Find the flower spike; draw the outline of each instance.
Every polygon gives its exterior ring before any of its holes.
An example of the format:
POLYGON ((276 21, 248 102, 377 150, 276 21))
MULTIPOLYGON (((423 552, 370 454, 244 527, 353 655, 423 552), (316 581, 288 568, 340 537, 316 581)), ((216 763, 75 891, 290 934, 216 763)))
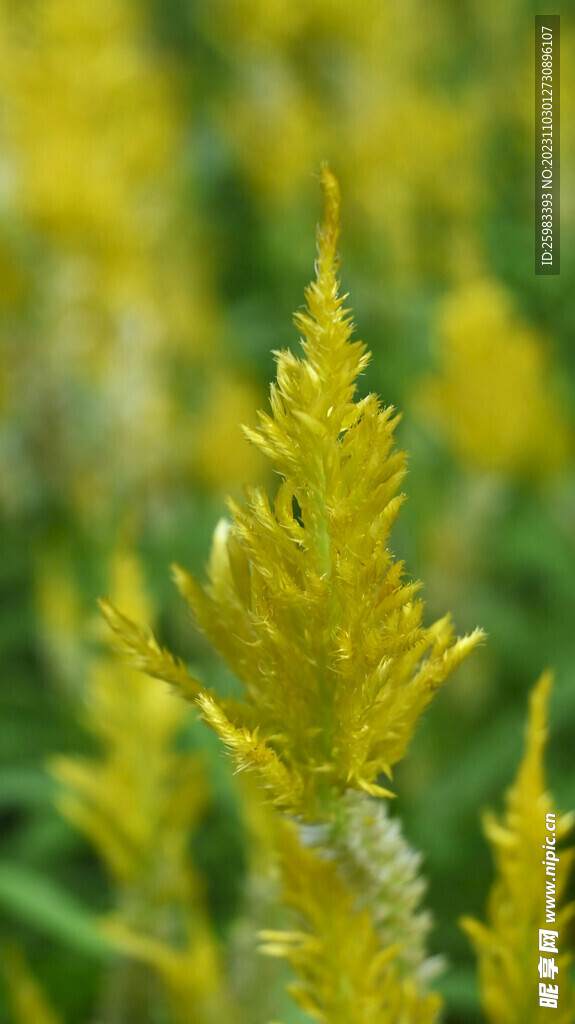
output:
POLYGON ((403 757, 419 716, 445 678, 482 638, 481 630, 456 640, 448 616, 425 628, 418 583, 404 578, 403 564, 394 559, 388 537, 404 498, 399 489, 406 471, 406 455, 394 448, 394 430, 399 418, 393 408, 383 408, 374 394, 355 400, 356 385, 370 358, 364 343, 352 339, 353 323, 339 287, 340 190, 335 176, 325 164, 319 170, 324 202, 324 220, 317 232, 316 276, 305 292, 307 307, 294 316, 303 351, 300 357, 289 351, 276 351, 277 375, 270 391, 270 412, 260 412, 258 428, 243 428, 248 438, 268 459, 281 481, 273 502, 262 489, 249 489, 245 505, 229 501, 230 521, 221 521, 215 532, 205 585, 201 586, 184 569, 174 567, 175 579, 201 629, 244 685, 243 698, 230 703, 191 680, 178 660, 170 659, 146 633, 140 634, 105 607, 132 658, 200 703, 202 712, 241 766, 255 769, 276 805, 308 821, 330 819, 337 799, 350 787, 379 797, 391 795, 378 778, 403 757))

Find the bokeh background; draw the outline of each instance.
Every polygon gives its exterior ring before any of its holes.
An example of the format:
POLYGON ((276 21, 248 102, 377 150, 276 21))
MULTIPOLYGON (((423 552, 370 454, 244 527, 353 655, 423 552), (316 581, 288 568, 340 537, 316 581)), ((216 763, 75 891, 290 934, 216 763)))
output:
MULTIPOLYGON (((450 961, 440 985, 447 1002, 446 1021, 480 1021, 472 953, 456 922, 463 912, 482 917, 493 869, 478 817, 487 805, 499 809, 520 757, 528 691, 544 668, 555 669, 548 776, 559 807, 569 809, 574 802, 575 425, 574 166, 575 28, 566 3, 553 9, 562 14, 562 275, 537 278, 533 268, 533 5, 525 0, 408 0, 395 4, 382 0, 97 0, 0 0, 0 504, 1 510, 0 937, 9 967, 1 984, 0 1020, 39 1024, 42 999, 54 1006, 55 1021, 208 1022, 199 1010, 166 1010, 154 995, 136 1012, 130 990, 143 982, 100 945, 94 918, 126 906, 137 882, 104 854, 106 842, 79 830, 57 809, 56 758, 104 760, 114 742, 93 723, 106 703, 101 673, 123 694, 113 709, 125 732, 151 742, 140 719, 145 697, 113 665, 94 602, 100 593, 124 594, 138 609, 145 599, 159 636, 216 687, 233 685, 189 621, 168 575, 175 559, 200 574, 227 493, 239 496, 244 483, 275 483, 237 428, 263 406, 274 369, 272 350, 298 344, 291 317, 313 272, 315 225, 321 213, 317 166, 326 158, 340 179, 343 195, 342 282, 373 360, 361 384, 404 412, 398 441, 411 452, 406 504, 394 533, 394 546, 412 576, 424 580, 429 621, 451 609, 459 633, 481 624, 489 642, 459 670, 424 718, 397 779, 398 804, 409 840, 422 851, 434 918, 433 947, 450 961)), ((266 925, 265 894, 243 896, 266 842, 252 801, 201 724, 175 715, 158 741, 194 759, 193 809, 181 818, 188 878, 185 894, 208 948, 217 948, 238 1021, 305 1021, 284 999, 282 975, 255 961, 250 920, 266 925)), ((98 782, 112 822, 136 802, 137 778, 121 787, 114 773, 98 782)))

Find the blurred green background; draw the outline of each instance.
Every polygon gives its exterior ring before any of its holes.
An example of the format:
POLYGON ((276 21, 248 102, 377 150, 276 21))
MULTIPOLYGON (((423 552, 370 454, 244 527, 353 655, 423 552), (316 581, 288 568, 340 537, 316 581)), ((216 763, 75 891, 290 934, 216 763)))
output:
MULTIPOLYGON (((313 272, 315 225, 320 215, 318 163, 327 158, 342 183, 342 285, 373 359, 361 385, 405 412, 397 437, 410 454, 406 504, 393 538, 411 576, 424 580, 428 622, 451 609, 459 634, 481 624, 489 642, 462 667, 428 712, 398 773, 396 804, 410 841, 423 851, 434 919, 433 948, 450 959, 442 984, 449 1022, 480 1020, 472 953, 456 922, 463 912, 482 917, 493 869, 478 817, 484 806, 499 807, 519 761, 529 688, 546 666, 555 670, 548 776, 559 807, 573 807, 575 540, 574 158, 575 30, 567 3, 554 8, 562 18, 562 275, 537 278, 533 272, 533 5, 525 0, 440 0, 436 3, 316 0, 301 5, 285 0, 0 0, 0 499, 2 531, 0 644, 3 656, 0 731, 0 942, 17 943, 64 1021, 92 1020, 111 967, 94 934, 92 916, 111 910, 117 897, 94 847, 58 813, 45 761, 56 754, 97 756, 97 745, 81 721, 88 677, 102 642, 94 600, 109 589, 114 551, 128 548, 141 562, 160 637, 216 686, 231 683, 187 618, 168 575, 174 559, 200 574, 225 495, 257 481, 275 486, 237 428, 265 404, 276 348, 298 345, 291 317, 313 272)), ((179 742, 201 754, 210 792, 188 847, 215 935, 225 944, 240 918, 250 844, 241 802, 226 761, 202 726, 188 722, 179 742)), ((285 1006, 280 977, 270 976, 270 1007, 244 1019, 304 1020, 285 1006)), ((15 1018, 1 1000, 0 1024, 15 1018)))

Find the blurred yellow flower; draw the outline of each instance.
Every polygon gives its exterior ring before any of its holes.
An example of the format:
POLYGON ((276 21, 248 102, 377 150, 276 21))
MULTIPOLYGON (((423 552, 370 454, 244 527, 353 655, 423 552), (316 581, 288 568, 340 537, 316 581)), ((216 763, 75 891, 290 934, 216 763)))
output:
MULTIPOLYGON (((0 501, 9 507, 37 499, 40 487, 52 491, 86 520, 105 513, 127 494, 155 492, 174 478, 201 478, 204 486, 219 486, 217 457, 209 461, 204 440, 196 453, 195 438, 202 418, 188 400, 199 368, 218 360, 221 330, 209 263, 200 244, 197 211, 185 195, 189 172, 186 161, 189 110, 179 101, 172 68, 148 37, 144 11, 130 0, 105 0, 91 5, 78 0, 35 0, 27 6, 0 0, 0 90, 2 94, 2 187, 0 191, 0 223, 8 223, 28 256, 27 275, 22 273, 16 253, 9 250, 0 299, 18 307, 2 328, 3 372, 0 381, 0 400, 10 441, 1 452, 0 501)), ((227 380, 231 409, 241 406, 246 388, 227 380)), ((230 463, 253 464, 253 456, 242 456, 234 439, 230 445, 230 463)))
MULTIPOLYGON (((209 793, 198 757, 177 750, 176 742, 188 712, 186 704, 154 681, 110 656, 104 656, 92 667, 85 695, 87 728, 101 745, 101 757, 53 757, 50 768, 63 787, 58 802, 64 814, 92 840, 117 886, 116 911, 101 923, 106 933, 122 952, 149 965, 161 980, 177 1024, 214 1024, 223 1019, 232 1020, 219 948, 204 901, 201 883, 195 873, 189 853, 190 832, 204 809, 209 793)), ((143 589, 139 564, 128 551, 118 550, 113 564, 111 592, 133 615, 150 618, 150 606, 143 589)))
POLYGON ((206 391, 195 431, 193 457, 194 470, 200 480, 211 490, 215 491, 245 485, 258 478, 265 466, 263 459, 241 434, 240 424, 249 418, 260 397, 259 391, 249 380, 239 375, 233 376, 223 367, 219 367, 206 391))
POLYGON ((230 76, 216 109, 221 132, 229 139, 258 196, 267 208, 281 208, 301 194, 309 177, 307 169, 327 156, 336 161, 350 197, 350 206, 386 238, 385 255, 392 273, 424 268, 449 272, 450 237, 464 223, 473 234, 477 208, 481 208, 483 183, 476 156, 477 137, 483 132, 485 103, 463 80, 458 90, 445 89, 435 65, 450 64, 449 13, 444 4, 434 5, 433 16, 422 1, 400 6, 364 0, 351 6, 331 0, 317 0, 297 8, 284 2, 216 0, 199 8, 201 24, 217 51, 229 62, 230 76), (429 221, 442 225, 430 246, 425 227, 429 221))
MULTIPOLYGON (((543 759, 547 736, 547 704, 551 687, 551 675, 547 673, 541 677, 531 696, 524 756, 516 780, 507 795, 505 812, 500 819, 491 813, 484 815, 484 828, 494 853, 497 875, 489 897, 486 925, 470 918, 463 918, 462 926, 471 938, 478 958, 482 1003, 489 1024, 544 1024, 549 1018, 548 1008, 539 1006, 538 987, 540 981, 538 943, 539 929, 545 928, 546 871, 545 866, 546 816, 555 812, 545 784, 543 759)), ((560 954, 555 959, 558 970, 560 998, 552 1019, 559 1024, 572 1024, 575 1012, 575 989, 570 979, 569 968, 574 956, 568 949, 568 931, 575 914, 575 904, 563 905, 568 877, 574 860, 575 849, 558 849, 559 859, 555 878, 556 922, 547 927, 559 930, 560 954)), ((555 839, 559 844, 573 828, 573 814, 556 816, 555 839)))
POLYGON ((571 426, 553 390, 550 369, 542 337, 522 321, 505 289, 495 281, 485 278, 465 283, 448 295, 441 305, 437 317, 437 328, 439 372, 423 383, 415 399, 423 414, 440 425, 458 457, 465 463, 511 475, 543 476, 565 465, 573 451, 571 426))
MULTIPOLYGON (((5 159, 12 172, 13 199, 21 215, 52 241, 71 262, 61 287, 76 288, 80 299, 90 297, 112 316, 125 315, 129 309, 151 316, 160 298, 155 272, 161 268, 155 250, 171 214, 168 181, 176 182, 171 168, 178 148, 181 113, 175 105, 168 71, 145 45, 136 6, 124 0, 105 0, 93 6, 73 0, 36 0, 25 13, 7 0, 0 5, 3 47, 0 80, 4 95, 5 159)), ((90 352, 93 372, 103 368, 107 346, 96 345, 90 352)), ((76 339, 86 355, 90 338, 76 339)))

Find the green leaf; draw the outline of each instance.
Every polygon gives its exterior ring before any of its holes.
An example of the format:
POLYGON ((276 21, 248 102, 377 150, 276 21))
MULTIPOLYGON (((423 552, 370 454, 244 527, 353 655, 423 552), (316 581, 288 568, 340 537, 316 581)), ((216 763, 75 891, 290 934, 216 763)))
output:
POLYGON ((100 933, 93 914, 58 886, 25 867, 8 861, 0 861, 0 904, 8 913, 30 926, 91 957, 102 959, 113 954, 112 948, 100 933))

